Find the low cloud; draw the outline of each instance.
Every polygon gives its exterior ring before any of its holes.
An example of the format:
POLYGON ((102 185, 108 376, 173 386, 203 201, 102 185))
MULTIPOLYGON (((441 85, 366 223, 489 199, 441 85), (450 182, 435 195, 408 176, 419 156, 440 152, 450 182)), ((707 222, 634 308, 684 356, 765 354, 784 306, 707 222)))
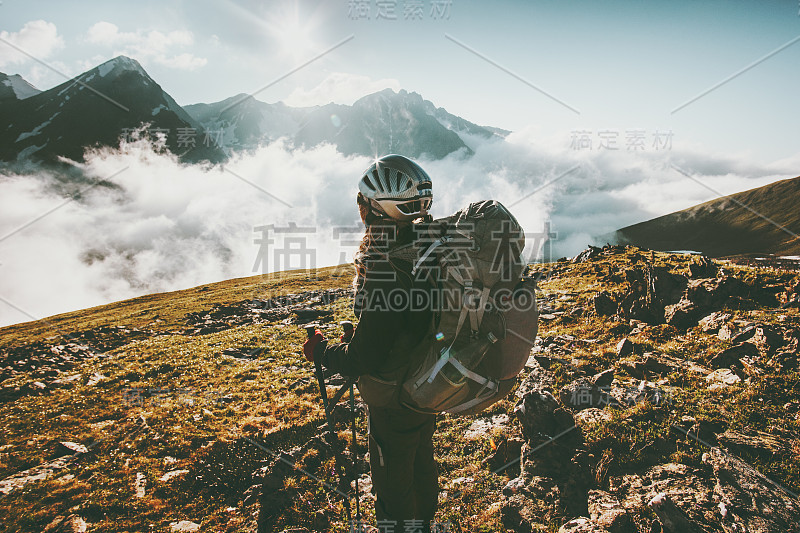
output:
POLYGON ((139 30, 132 32, 121 32, 118 26, 110 22, 100 21, 90 27, 86 36, 87 42, 112 50, 114 55, 126 55, 134 57, 141 62, 146 63, 151 62, 165 67, 183 70, 194 70, 207 64, 207 58, 198 57, 189 52, 179 52, 175 51, 194 45, 194 36, 190 31, 182 30, 176 30, 165 33, 155 30, 139 30))
MULTIPOLYGON (((63 48, 64 40, 59 34, 55 24, 42 20, 28 21, 18 32, 0 31, 0 38, 11 43, 15 46, 40 60, 48 59, 56 50, 63 48)), ((4 43, 0 43, 0 68, 27 63, 33 61, 29 56, 22 53, 4 43)))
POLYGON ((385 79, 373 80, 366 76, 336 72, 330 74, 317 86, 309 90, 302 88, 295 89, 284 101, 286 105, 296 107, 308 107, 318 105, 324 105, 332 102, 338 104, 351 105, 360 98, 387 88, 397 91, 401 89, 399 81, 395 79, 385 79))
MULTIPOLYGON (((233 158, 223 167, 181 164, 175 157, 142 140, 90 153, 80 169, 81 181, 42 171, 13 173, 0 171, 0 296, 26 313, 0 302, 0 326, 149 293, 192 287, 204 283, 294 267, 324 266, 351 262, 362 232, 355 204, 358 178, 371 161, 365 157, 345 157, 329 145, 300 150, 279 141, 233 158), (82 190, 76 200, 65 203, 66 193, 82 190), (87 185, 97 180, 106 181, 84 191, 87 185), (35 218, 62 205, 32 224, 35 218)), ((765 184, 783 178, 794 177, 800 157, 765 166, 734 157, 705 157, 698 153, 587 153, 559 150, 540 144, 534 136, 522 131, 502 140, 468 139, 476 154, 469 158, 458 152, 438 161, 419 161, 434 180, 434 216, 445 216, 473 201, 490 198, 503 202, 519 220, 528 235, 527 258, 538 254, 544 231, 549 227, 553 257, 574 255, 599 237, 615 229, 716 197, 765 184), (676 165, 693 175, 700 183, 678 173, 670 165, 676 165)))

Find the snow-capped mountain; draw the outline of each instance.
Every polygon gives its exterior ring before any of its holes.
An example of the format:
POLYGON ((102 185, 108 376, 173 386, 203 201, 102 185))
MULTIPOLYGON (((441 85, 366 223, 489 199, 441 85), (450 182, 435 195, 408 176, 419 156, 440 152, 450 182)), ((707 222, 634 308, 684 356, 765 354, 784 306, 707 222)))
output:
POLYGON ((94 146, 117 146, 121 137, 128 136, 145 122, 150 124, 149 132, 153 138, 163 134, 168 148, 188 161, 210 160, 219 161, 225 157, 222 151, 204 138, 202 127, 189 115, 148 75, 136 60, 120 55, 56 87, 30 96, 22 100, 5 100, 0 103, 4 124, 0 124, 0 160, 9 161, 24 159, 53 162, 59 155, 80 161, 86 148, 94 146))
POLYGON ((4 73, 0 72, 0 102, 8 100, 16 101, 21 100, 42 92, 17 74, 10 76, 4 73))
POLYGON ((315 146, 325 142, 335 144, 341 153, 373 156, 388 153, 401 153, 415 158, 424 154, 437 159, 459 150, 471 154, 470 135, 484 138, 501 137, 508 133, 502 130, 491 131, 454 115, 424 99, 417 93, 402 90, 397 93, 389 89, 360 98, 351 106, 336 104, 303 108, 292 108, 281 103, 267 104, 247 95, 238 95, 217 103, 188 105, 184 108, 209 131, 219 131, 227 149, 247 149, 280 137, 288 138, 297 146, 315 146))

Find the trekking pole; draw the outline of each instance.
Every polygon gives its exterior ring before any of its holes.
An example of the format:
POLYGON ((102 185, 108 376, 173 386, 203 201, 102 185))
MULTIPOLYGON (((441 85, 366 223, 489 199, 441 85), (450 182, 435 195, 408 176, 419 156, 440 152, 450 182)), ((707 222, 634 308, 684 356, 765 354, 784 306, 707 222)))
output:
MULTIPOLYGON (((349 401, 352 418, 352 439, 353 437, 352 451, 353 473, 355 480, 356 510, 356 520, 360 520, 360 504, 359 481, 357 462, 357 449, 356 414, 355 410, 354 383, 351 379, 349 388, 350 394, 350 401, 349 401)), ((352 334, 354 327, 351 321, 342 321, 340 323, 344 329, 345 337, 352 338, 352 334)))
MULTIPOLYGON (((326 417, 326 422, 328 423, 329 429, 333 429, 329 415, 327 391, 327 387, 326 385, 321 362, 318 358, 314 358, 315 372, 320 390, 320 394, 321 394, 326 417)), ((306 326, 305 328, 309 339, 313 337, 317 328, 316 325, 311 324, 306 326)))
MULTIPOLYGON (((315 370, 325 413, 325 417, 327 425, 327 431, 331 436, 334 441, 338 440, 336 434, 331 414, 332 410, 328 408, 327 386, 325 380, 322 367, 321 362, 318 358, 314 358, 315 370)), ((341 473, 339 473, 340 487, 336 490, 344 496, 344 504, 348 523, 352 523, 352 518, 349 498, 345 493, 341 491, 342 479, 341 473)), ((337 451, 337 442, 331 442, 330 445, 334 453, 334 459, 338 471, 346 471, 341 460, 340 455, 337 451)), ((315 335, 317 327, 312 324, 305 327, 309 339, 315 335)))

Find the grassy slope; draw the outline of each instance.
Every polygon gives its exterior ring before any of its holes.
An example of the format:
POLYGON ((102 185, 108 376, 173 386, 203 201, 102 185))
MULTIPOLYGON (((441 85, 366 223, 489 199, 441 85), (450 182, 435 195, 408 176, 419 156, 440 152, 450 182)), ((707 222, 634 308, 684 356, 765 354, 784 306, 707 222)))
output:
MULTIPOLYGON (((66 440, 88 444, 105 438, 87 455, 59 475, 0 499, 0 531, 42 531, 55 517, 75 512, 92 524, 90 531, 169 531, 169 523, 185 519, 203 523, 204 531, 240 531, 252 526, 258 505, 242 506, 242 495, 250 484, 250 474, 270 455, 243 440, 243 436, 256 438, 272 451, 305 443, 323 419, 311 367, 299 354, 305 332, 296 326, 277 323, 243 326, 201 336, 178 335, 185 313, 254 297, 349 285, 351 269, 324 269, 314 278, 299 272, 233 280, 183 291, 149 296, 1 329, 0 349, 45 339, 62 344, 56 336, 106 325, 126 325, 159 333, 111 351, 109 356, 87 360, 74 370, 85 376, 72 386, 41 396, 28 396, 0 406, 0 478, 53 459, 56 442, 66 440), (157 387, 170 392, 158 403, 151 399, 138 406, 124 400, 133 387, 157 387), (255 361, 241 362, 219 355, 226 348, 265 346, 266 350, 255 361), (147 480, 145 497, 136 498, 133 487, 138 472, 147 480), (166 482, 158 480, 165 472, 183 468, 190 472, 166 482), (107 377, 91 387, 86 379, 96 371, 107 377), (219 393, 228 396, 223 404, 212 401, 219 393), (141 415, 149 426, 141 430, 137 421, 141 415)), ((784 414, 783 403, 797 400, 800 384, 796 371, 766 376, 751 387, 737 387, 721 392, 709 392, 702 378, 677 373, 664 377, 677 388, 672 403, 661 407, 631 407, 586 433, 600 487, 613 475, 671 459, 697 465, 704 449, 670 436, 669 426, 685 415, 724 421, 739 432, 763 431, 783 437, 793 435, 794 452, 800 451, 797 422, 784 414)), ((507 477, 490 473, 480 462, 491 453, 494 440, 465 440, 464 433, 474 419, 443 416, 437 429, 436 450, 440 463, 440 484, 447 493, 440 506, 439 519, 460 522, 462 531, 501 531, 498 500, 507 477)), ((567 334, 597 342, 574 344, 571 364, 590 373, 610 367, 616 359, 614 347, 631 327, 592 315, 572 317, 567 314, 541 325, 540 336, 567 334)), ((540 296, 566 297, 555 305, 587 307, 598 290, 620 291, 622 286, 598 280, 603 272, 628 269, 636 250, 586 263, 538 266, 553 270, 551 279, 540 284, 540 296)), ((287 502, 275 531, 294 525, 312 526, 315 511, 324 510, 333 521, 330 531, 344 531, 339 504, 315 481, 299 475, 286 483, 297 497, 287 502)), ((679 337, 669 326, 649 327, 632 338, 661 352, 704 363, 725 345, 716 338, 693 330, 679 337)), ((795 491, 800 487, 800 463, 794 458, 745 458, 795 491)), ((736 274, 766 283, 787 283, 793 275, 735 269, 736 274)), ((348 298, 327 306, 335 311, 328 325, 334 335, 339 320, 353 318, 348 298)), ((688 257, 657 254, 655 262, 685 273, 688 257)), ((773 323, 776 315, 765 309, 737 313, 773 323)), ((570 382, 574 369, 553 365, 560 385, 570 382)), ((497 403, 487 414, 511 413, 512 399, 497 403)), ((563 517, 542 518, 554 531, 563 517)), ((790 322, 800 326, 797 310, 785 312, 790 322)))
POLYGON ((800 177, 781 181, 707 202, 693 207, 620 229, 616 234, 620 241, 660 250, 697 250, 714 257, 753 253, 784 255, 800 255, 800 240, 791 235, 800 233, 800 212, 797 208, 800 197, 800 177), (783 231, 764 218, 768 218, 787 229, 783 231))

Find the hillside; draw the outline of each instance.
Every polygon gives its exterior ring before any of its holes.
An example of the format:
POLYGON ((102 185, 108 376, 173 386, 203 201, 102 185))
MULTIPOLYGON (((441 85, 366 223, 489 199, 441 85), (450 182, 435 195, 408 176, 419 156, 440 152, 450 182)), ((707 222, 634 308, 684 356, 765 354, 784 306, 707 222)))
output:
POLYGON ((615 237, 616 241, 664 251, 673 250, 695 250, 713 257, 720 257, 744 254, 800 255, 800 211, 797 207, 800 203, 800 177, 780 181, 761 187, 723 197, 683 210, 623 228, 617 231, 615 237))
MULTIPOLYGON (((591 248, 571 261, 536 265, 541 322, 538 340, 513 394, 477 417, 441 416, 435 439, 441 490, 437 521, 451 524, 451 531, 509 532, 792 531, 800 514, 800 372, 796 361, 800 330, 800 277, 795 273, 718 264, 696 257, 617 247, 591 248)), ((301 355, 305 321, 319 320, 328 337, 339 336, 339 320, 351 319, 350 265, 311 272, 296 271, 232 280, 176 292, 152 295, 0 329, 0 531, 95 531, 99 532, 210 531, 345 531, 341 501, 322 482, 335 485, 330 445, 318 435, 323 415, 312 367, 301 355)), ((361 498, 369 522, 374 516, 368 475, 361 460, 361 498)), ((359 416, 358 455, 366 453, 366 422, 359 416)), ((340 431, 339 442, 349 445, 349 431, 340 431)))

